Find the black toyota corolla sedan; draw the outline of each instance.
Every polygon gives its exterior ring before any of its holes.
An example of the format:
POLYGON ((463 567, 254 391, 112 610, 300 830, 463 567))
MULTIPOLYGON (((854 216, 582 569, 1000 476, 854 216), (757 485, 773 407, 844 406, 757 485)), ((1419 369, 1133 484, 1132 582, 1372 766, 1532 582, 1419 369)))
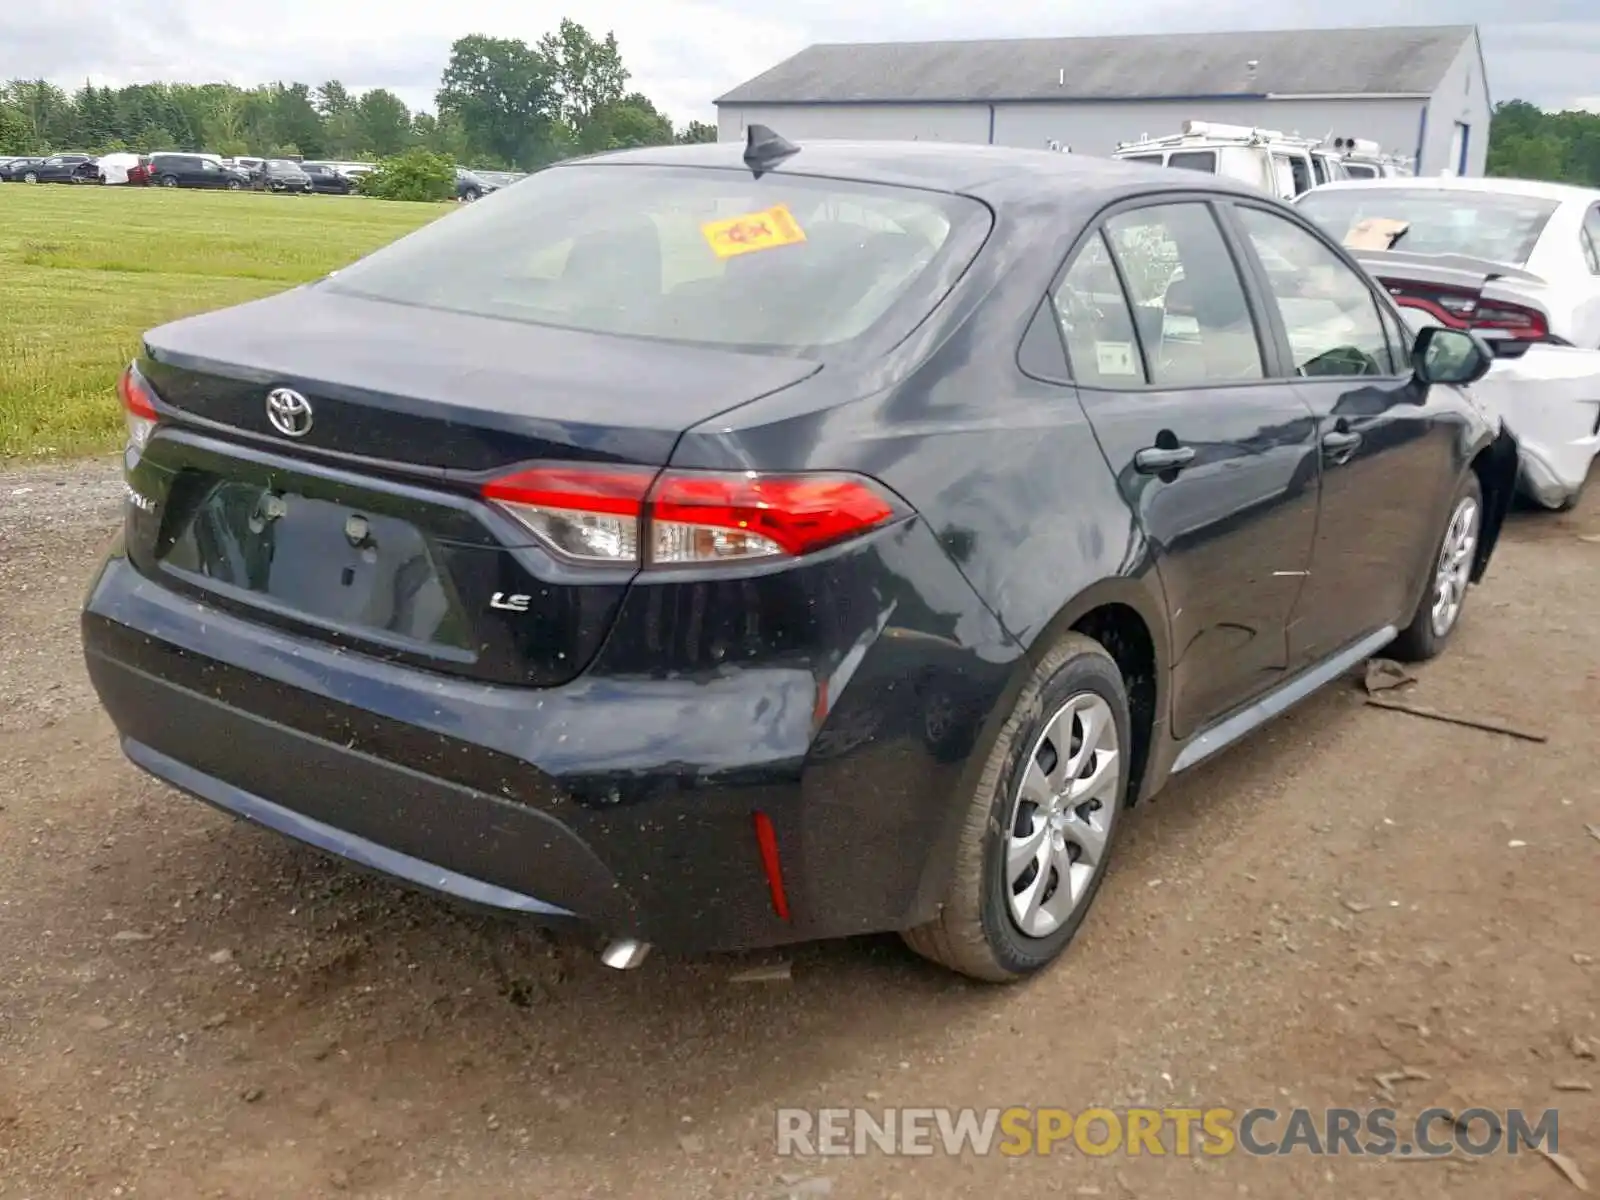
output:
POLYGON ((653 945, 694 953, 893 930, 924 955, 982 980, 1015 980, 1053 961, 1076 932, 1101 882, 1126 809, 1378 651, 1418 660, 1441 650, 1489 561, 1515 481, 1516 445, 1466 392, 1495 351, 1476 335, 1434 327, 1415 337, 1342 247, 1286 206, 1229 181, 1056 153, 920 144, 793 143, 754 127, 747 143, 636 150, 550 167, 308 287, 153 329, 119 386, 128 426, 125 531, 89 590, 82 626, 89 672, 134 764, 206 802, 361 865, 478 904, 590 931, 613 966, 635 965, 653 945))

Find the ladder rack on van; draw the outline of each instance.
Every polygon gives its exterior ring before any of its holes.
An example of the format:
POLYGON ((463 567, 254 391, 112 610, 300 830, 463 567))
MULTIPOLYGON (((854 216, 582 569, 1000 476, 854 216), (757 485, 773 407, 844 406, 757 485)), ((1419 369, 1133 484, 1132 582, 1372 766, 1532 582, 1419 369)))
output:
POLYGON ((1145 135, 1136 141, 1117 144, 1117 152, 1166 149, 1202 144, 1216 145, 1221 144, 1254 146, 1273 145, 1311 149, 1323 144, 1317 140, 1275 130, 1194 120, 1186 120, 1180 133, 1153 138, 1145 135))

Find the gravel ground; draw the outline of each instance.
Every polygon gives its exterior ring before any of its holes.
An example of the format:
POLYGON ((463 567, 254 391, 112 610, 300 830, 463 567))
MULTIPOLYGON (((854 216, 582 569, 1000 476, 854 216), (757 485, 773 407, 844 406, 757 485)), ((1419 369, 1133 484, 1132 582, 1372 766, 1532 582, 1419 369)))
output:
POLYGON ((637 1197, 645 1199, 823 1196, 866 1200, 1016 1197, 1577 1197, 1577 1187, 1538 1153, 1465 1163, 1058 1154, 1047 1158, 777 1159, 773 1135, 775 1106, 1091 1105, 1370 1106, 1381 1102, 1378 1075, 1408 1067, 1419 1077, 1391 1083, 1403 1114, 1432 1104, 1561 1109, 1561 1151, 1600 1185, 1600 956, 1600 805, 1593 721, 1600 708, 1600 645, 1593 626, 1600 571, 1600 506, 1518 517, 1449 654, 1423 669, 1408 701, 1503 719, 1549 736, 1539 744, 1367 707, 1353 684, 1331 689, 1135 812, 1093 919, 1059 969, 1020 989, 973 988, 920 963, 887 937, 796 949, 788 981, 742 985, 729 976, 770 958, 652 959, 632 974, 607 972, 577 945, 406 893, 220 816, 144 778, 124 763, 81 669, 75 621, 81 590, 118 516, 115 461, 0 473, 0 1121, 0 1197, 637 1197))

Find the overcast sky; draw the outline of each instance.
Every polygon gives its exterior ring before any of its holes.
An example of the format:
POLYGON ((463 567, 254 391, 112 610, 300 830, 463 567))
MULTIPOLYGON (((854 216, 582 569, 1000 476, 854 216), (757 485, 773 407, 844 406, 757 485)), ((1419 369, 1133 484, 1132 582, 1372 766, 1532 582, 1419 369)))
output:
POLYGON ((1085 0, 1047 7, 1034 0, 786 0, 779 4, 732 0, 233 0, 0 0, 0 78, 45 77, 65 87, 147 81, 320 82, 336 77, 352 88, 388 87, 414 106, 429 107, 453 39, 471 32, 533 41, 567 15, 599 34, 614 29, 636 86, 679 121, 714 118, 713 98, 813 42, 1107 34, 1349 25, 1478 23, 1482 29, 1493 99, 1525 98, 1547 107, 1590 107, 1600 112, 1600 0, 1371 0, 1205 0, 1122 0, 1114 5, 1085 0))

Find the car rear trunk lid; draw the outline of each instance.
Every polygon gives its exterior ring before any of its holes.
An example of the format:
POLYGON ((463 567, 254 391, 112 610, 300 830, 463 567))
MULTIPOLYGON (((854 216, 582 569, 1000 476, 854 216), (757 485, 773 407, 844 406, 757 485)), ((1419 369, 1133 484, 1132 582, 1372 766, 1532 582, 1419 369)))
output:
POLYGON ((314 285, 254 303, 169 324, 146 335, 142 371, 177 418, 224 434, 271 442, 290 452, 379 460, 421 468, 482 472, 540 456, 663 465, 682 431, 729 409, 797 383, 821 369, 815 360, 744 353, 580 332, 360 298, 321 290, 314 285), (311 406, 312 426, 302 437, 286 438, 268 420, 266 396, 277 387, 297 390, 311 406))
POLYGON ((314 289, 164 327, 149 334, 138 368, 153 390, 163 423, 129 467, 128 549, 135 567, 158 583, 253 620, 383 658, 492 683, 550 687, 585 669, 607 633, 635 569, 576 567, 540 547, 527 529, 481 498, 481 484, 527 461, 617 462, 660 468, 684 429, 815 374, 816 362, 640 342, 322 295, 314 289), (293 388, 309 407, 310 424, 296 437, 273 428, 265 398, 279 388, 293 388))

